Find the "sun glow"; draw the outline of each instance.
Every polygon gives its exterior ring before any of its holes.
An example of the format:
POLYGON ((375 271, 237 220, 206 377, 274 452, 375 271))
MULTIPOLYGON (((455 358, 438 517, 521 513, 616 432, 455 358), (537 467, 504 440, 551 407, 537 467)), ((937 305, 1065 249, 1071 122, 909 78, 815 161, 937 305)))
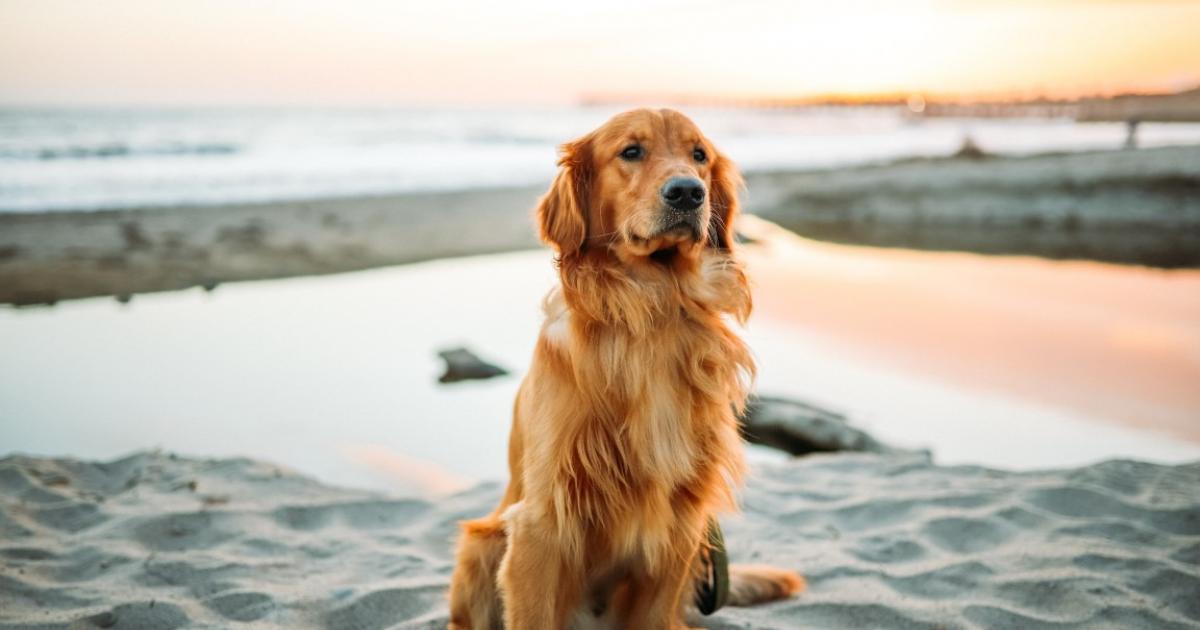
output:
POLYGON ((777 0, 689 4, 619 0, 590 3, 398 3, 376 0, 269 3, 233 1, 122 0, 106 3, 77 3, 64 0, 0 0, 0 101, 14 103, 257 103, 380 104, 419 101, 465 102, 570 101, 582 94, 639 94, 785 98, 824 94, 931 93, 974 96, 1064 96, 1132 90, 1176 90, 1200 83, 1200 42, 1192 28, 1200 22, 1200 3, 1064 0, 1037 3, 982 0, 890 2, 859 0, 837 3, 777 0))

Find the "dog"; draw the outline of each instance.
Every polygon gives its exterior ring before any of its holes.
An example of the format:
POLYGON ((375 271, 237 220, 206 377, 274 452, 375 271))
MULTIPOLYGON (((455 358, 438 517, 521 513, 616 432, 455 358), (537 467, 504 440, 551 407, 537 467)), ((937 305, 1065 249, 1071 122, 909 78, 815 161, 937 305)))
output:
MULTIPOLYGON (((619 114, 591 133, 562 146, 558 175, 534 211, 541 239, 554 248, 560 283, 543 301, 545 316, 531 366, 516 396, 508 452, 511 479, 500 503, 490 515, 462 523, 450 593, 450 629, 532 630, 593 627, 680 630, 704 569, 709 531, 717 513, 736 509, 735 492, 745 470, 738 422, 755 369, 751 353, 727 321, 745 323, 752 306, 748 282, 735 252, 733 225, 742 180, 734 164, 711 144, 692 121, 678 111, 640 109, 619 114)), ((728 604, 746 605, 789 597, 803 588, 801 576, 788 570, 733 565, 729 571, 728 604)))

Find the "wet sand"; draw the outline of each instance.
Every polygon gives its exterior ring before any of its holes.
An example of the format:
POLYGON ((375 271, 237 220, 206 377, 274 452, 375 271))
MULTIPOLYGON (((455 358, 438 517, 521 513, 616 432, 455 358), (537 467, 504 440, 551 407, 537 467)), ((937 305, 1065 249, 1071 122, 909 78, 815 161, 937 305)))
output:
POLYGON ((1090 260, 1171 268, 1200 267, 1200 146, 1153 149, 1056 154, 1001 158, 990 156, 906 160, 882 165, 804 173, 761 173, 751 179, 747 202, 756 214, 810 238, 850 244, 1090 260))
MULTIPOLYGON (((129 295, 246 280, 333 273, 447 257, 508 251, 537 247, 529 215, 544 186, 204 207, 177 207, 86 212, 0 213, 0 303, 39 304, 100 295, 129 295)), ((1175 267, 1200 265, 1200 146, 1007 158, 920 160, 819 172, 750 173, 744 208, 804 235, 833 241, 930 249, 1029 254, 1175 267)))
POLYGON ((449 257, 510 251, 538 246, 528 218, 541 188, 513 188, 208 207, 190 207, 25 214, 0 213, 0 303, 27 305, 104 295, 124 296, 200 286, 208 288, 227 282, 335 273, 449 257))

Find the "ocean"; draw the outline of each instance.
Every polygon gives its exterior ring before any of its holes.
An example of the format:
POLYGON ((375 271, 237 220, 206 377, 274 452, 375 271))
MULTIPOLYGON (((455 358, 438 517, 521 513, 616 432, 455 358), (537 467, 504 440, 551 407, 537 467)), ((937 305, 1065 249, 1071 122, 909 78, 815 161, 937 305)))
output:
MULTIPOLYGON (((623 107, 581 106, 532 108, 260 109, 0 109, 0 212, 38 212, 231 204, 539 184, 552 178, 557 144, 587 132, 623 107)), ((953 154, 968 136, 985 151, 1004 155, 1117 148, 1123 145, 1126 131, 1121 123, 1079 123, 1062 119, 915 119, 894 108, 862 107, 833 109, 736 109, 694 108, 686 110, 715 142, 747 171, 814 169, 953 154)), ((1141 147, 1200 143, 1200 124, 1143 124, 1138 133, 1141 147)))

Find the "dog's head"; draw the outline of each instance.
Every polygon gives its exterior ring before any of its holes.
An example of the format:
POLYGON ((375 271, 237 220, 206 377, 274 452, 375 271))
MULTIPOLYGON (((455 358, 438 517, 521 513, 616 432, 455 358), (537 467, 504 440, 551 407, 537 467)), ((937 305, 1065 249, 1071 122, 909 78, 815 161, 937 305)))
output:
POLYGON ((606 249, 623 260, 679 255, 696 257, 704 247, 728 249, 732 241, 732 221, 737 211, 737 192, 742 180, 732 162, 718 151, 690 119, 677 111, 640 109, 619 114, 591 133, 561 147, 560 171, 551 187, 538 204, 536 215, 541 238, 555 247, 563 260, 593 249, 606 249))

